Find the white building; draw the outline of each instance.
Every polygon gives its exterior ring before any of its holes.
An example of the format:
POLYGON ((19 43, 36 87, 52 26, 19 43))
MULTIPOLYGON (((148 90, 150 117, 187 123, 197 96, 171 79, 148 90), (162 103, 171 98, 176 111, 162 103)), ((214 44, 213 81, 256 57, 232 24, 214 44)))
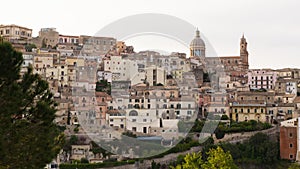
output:
POLYGON ((23 56, 23 62, 21 70, 21 74, 26 72, 28 67, 31 65, 32 67, 33 65, 33 54, 31 53, 23 53, 22 58, 23 56))
POLYGON ((276 79, 277 81, 278 72, 268 69, 253 69, 248 71, 248 84, 251 89, 258 89, 262 88, 267 89, 274 89, 275 87, 276 79))
POLYGON ((136 62, 131 60, 122 58, 122 56, 111 56, 110 59, 105 59, 103 60, 104 64, 104 72, 111 72, 112 74, 112 81, 131 81, 131 85, 134 85, 143 82, 145 77, 144 72, 139 72, 138 70, 138 66, 136 62))
POLYGON ((290 82, 286 82, 286 93, 288 94, 292 94, 297 95, 297 82, 295 81, 288 81, 290 82))
POLYGON ((155 66, 150 66, 145 68, 146 82, 149 83, 150 86, 157 86, 155 85, 160 84, 165 85, 166 81, 166 73, 165 69, 155 66))

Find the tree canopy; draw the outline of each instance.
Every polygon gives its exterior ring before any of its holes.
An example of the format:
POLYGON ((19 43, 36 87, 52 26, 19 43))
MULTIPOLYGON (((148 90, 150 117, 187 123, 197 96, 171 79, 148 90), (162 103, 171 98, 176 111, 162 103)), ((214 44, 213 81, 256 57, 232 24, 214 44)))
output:
POLYGON ((220 147, 218 146, 217 148, 213 149, 211 149, 207 152, 208 156, 207 161, 203 161, 202 158, 202 153, 200 152, 196 153, 188 154, 185 156, 183 161, 182 164, 178 164, 175 168, 171 166, 171 168, 176 169, 236 169, 238 168, 234 163, 233 159, 230 153, 228 152, 224 152, 224 150, 220 147))
POLYGON ((53 158, 55 158, 61 148, 62 143, 64 139, 57 126, 54 122, 56 109, 54 103, 52 94, 48 88, 48 83, 38 75, 33 73, 32 68, 28 68, 27 72, 20 76, 20 72, 23 61, 22 54, 14 50, 10 43, 6 42, 0 42, 0 168, 27 169, 43 168, 46 164, 51 162, 53 158))

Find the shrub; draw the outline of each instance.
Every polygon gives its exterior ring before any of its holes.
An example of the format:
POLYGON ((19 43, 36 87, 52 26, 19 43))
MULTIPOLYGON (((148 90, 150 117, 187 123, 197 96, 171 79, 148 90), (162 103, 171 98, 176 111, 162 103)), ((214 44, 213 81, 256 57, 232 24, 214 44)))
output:
POLYGON ((215 131, 215 135, 217 139, 221 139, 224 138, 225 134, 226 133, 222 130, 218 129, 215 131))

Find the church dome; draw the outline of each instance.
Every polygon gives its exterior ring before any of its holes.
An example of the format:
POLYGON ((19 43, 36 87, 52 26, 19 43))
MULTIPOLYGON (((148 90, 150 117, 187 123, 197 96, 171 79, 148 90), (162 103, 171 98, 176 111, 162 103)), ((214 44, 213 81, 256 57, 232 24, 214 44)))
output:
POLYGON ((205 47, 205 44, 203 40, 201 39, 199 30, 197 29, 196 33, 196 37, 191 41, 190 46, 191 47, 205 47))

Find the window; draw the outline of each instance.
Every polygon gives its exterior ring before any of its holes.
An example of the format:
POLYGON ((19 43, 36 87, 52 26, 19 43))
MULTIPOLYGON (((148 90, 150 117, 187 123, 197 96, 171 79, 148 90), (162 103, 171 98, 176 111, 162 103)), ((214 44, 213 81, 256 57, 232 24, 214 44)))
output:
POLYGON ((129 116, 138 116, 138 112, 134 110, 133 110, 129 112, 129 116))
POLYGON ((10 32, 7 28, 6 30, 6 34, 9 34, 10 32))
POLYGON ((250 113, 250 109, 248 109, 247 112, 250 113))
POLYGON ((290 159, 293 159, 293 155, 291 153, 290 155, 290 159))
POLYGON ((132 119, 132 122, 136 122, 136 119, 132 119))
POLYGON ((290 142, 289 147, 292 148, 293 146, 292 142, 291 144, 290 142))
POLYGON ((113 122, 113 119, 110 119, 110 122, 113 122))
POLYGON ((292 138, 293 137, 293 133, 289 133, 289 137, 292 138))
POLYGON ((254 113, 257 113, 257 109, 254 109, 254 113))
POLYGON ((273 110, 269 110, 269 114, 273 114, 273 110))
POLYGON ((237 113, 237 109, 235 109, 235 113, 237 113))
POLYGON ((243 109, 241 109, 241 113, 243 113, 243 109))
POLYGON ((147 122, 147 119, 143 119, 143 122, 147 122))
POLYGON ((265 110, 261 109, 261 113, 265 112, 263 111, 265 110))

